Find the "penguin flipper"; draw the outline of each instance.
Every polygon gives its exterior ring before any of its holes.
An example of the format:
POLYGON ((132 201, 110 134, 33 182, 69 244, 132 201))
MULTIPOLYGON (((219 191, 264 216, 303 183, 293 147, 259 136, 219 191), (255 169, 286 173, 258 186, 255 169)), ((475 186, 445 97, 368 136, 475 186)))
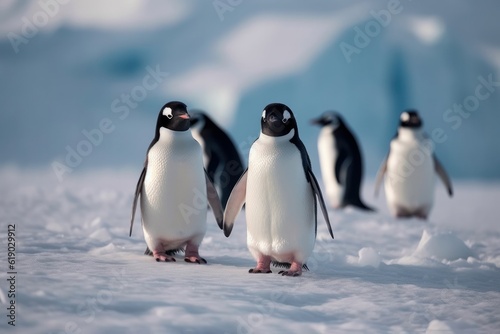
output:
POLYGON ((378 195, 380 185, 385 173, 386 173, 387 169, 388 154, 387 156, 383 161, 381 165, 377 174, 375 185, 375 186, 374 194, 376 198, 378 195))
POLYGON ((221 202, 216 190, 205 169, 205 174, 207 193, 207 198, 217 222, 218 225, 221 230, 223 227, 223 216, 224 214, 221 202))
POLYGON ((447 189, 449 196, 452 197, 453 195, 453 190, 451 181, 444 168, 435 155, 433 155, 435 170, 447 189))
POLYGON ((322 193, 317 180, 314 175, 310 168, 307 172, 308 173, 309 179, 315 196, 317 196, 322 212, 330 234, 332 238, 334 240, 334 236, 329 218, 324 200, 322 194, 322 193))
POLYGON ((232 190, 230 195, 224 212, 224 216, 223 225, 224 234, 227 238, 231 233, 235 220, 238 214, 241 210, 246 200, 246 196, 248 168, 242 175, 232 190))
POLYGON ((144 181, 146 173, 146 167, 145 165, 141 173, 138 181, 136 187, 135 195, 132 208, 132 212, 130 226, 129 237, 131 236, 135 215, 138 199, 142 191, 144 181))
MULTIPOLYGON (((345 178, 346 177, 342 177, 343 172, 342 174, 343 169, 344 171, 346 170, 346 166, 344 166, 348 157, 347 152, 344 150, 340 150, 337 158, 335 164, 335 171, 334 169, 335 177, 336 179, 338 184, 345 185, 345 178)), ((344 175, 345 176, 345 172, 344 175)))

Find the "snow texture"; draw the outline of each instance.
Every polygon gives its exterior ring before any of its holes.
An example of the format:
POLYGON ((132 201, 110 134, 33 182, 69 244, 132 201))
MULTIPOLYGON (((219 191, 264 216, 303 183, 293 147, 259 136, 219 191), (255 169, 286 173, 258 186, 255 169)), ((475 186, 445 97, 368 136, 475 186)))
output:
MULTIPOLYGON (((207 266, 184 263, 180 254, 176 263, 158 263, 143 253, 146 246, 138 223, 130 239, 128 235, 132 196, 139 171, 101 170, 73 175, 60 184, 51 172, 5 168, 0 170, 0 207, 2 216, 1 248, 6 249, 6 224, 16 224, 17 244, 17 311, 16 330, 20 333, 287 333, 401 332, 492 333, 500 329, 500 234, 498 225, 497 202, 500 195, 500 184, 457 182, 455 199, 447 198, 444 190, 438 188, 435 208, 428 222, 416 219, 398 220, 388 216, 383 198, 373 200, 373 182, 366 185, 364 197, 380 210, 376 213, 367 213, 348 208, 342 211, 329 210, 336 240, 330 239, 323 219, 320 215, 315 250, 308 262, 309 270, 296 278, 279 276, 275 268, 272 274, 249 274, 247 270, 255 265, 246 245, 246 229, 244 215, 240 213, 230 238, 225 238, 209 212, 208 231, 199 252, 208 262, 207 266)), ((6 312, 6 271, 2 269, 0 289, 1 308, 6 312)), ((3 314, 0 331, 7 334, 11 330, 3 314)))

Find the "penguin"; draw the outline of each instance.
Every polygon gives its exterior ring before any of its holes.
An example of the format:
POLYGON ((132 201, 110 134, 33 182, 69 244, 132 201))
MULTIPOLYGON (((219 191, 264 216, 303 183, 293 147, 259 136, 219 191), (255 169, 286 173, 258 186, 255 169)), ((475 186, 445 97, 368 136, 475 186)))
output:
POLYGON ((191 113, 191 128, 193 136, 200 144, 204 153, 204 165, 208 175, 215 185, 220 196, 223 208, 225 208, 228 199, 232 189, 244 171, 243 162, 233 142, 227 133, 220 128, 207 114, 201 111, 191 113))
POLYGON ((318 150, 320 161, 321 172, 326 189, 327 196, 333 208, 343 208, 350 205, 357 207, 363 210, 374 211, 364 203, 360 197, 360 190, 363 174, 363 161, 357 140, 339 113, 331 111, 326 111, 321 117, 311 120, 312 124, 322 127, 318 139, 318 150))
POLYGON ((392 215, 396 217, 417 217, 426 220, 434 203, 435 178, 436 173, 444 184, 450 197, 454 196, 450 178, 442 165, 433 152, 433 144, 423 130, 423 121, 416 110, 408 110, 401 113, 399 127, 396 135, 390 143, 390 150, 380 167, 376 180, 375 189, 376 196, 380 185, 385 173, 385 189, 387 204, 392 215))
POLYGON ((147 247, 145 254, 153 255, 156 261, 175 262, 174 254, 179 251, 185 251, 185 261, 193 263, 207 263, 199 254, 199 247, 206 232, 207 201, 211 206, 219 227, 222 228, 223 210, 215 188, 205 171, 203 165, 201 147, 188 130, 190 126, 190 116, 184 103, 175 100, 164 105, 159 112, 156 127, 155 136, 148 148, 145 163, 137 184, 132 209, 129 237, 131 236, 137 204, 140 198, 140 206, 142 218, 142 226, 147 247))
POLYGON ((317 230, 317 203, 319 203, 331 237, 334 238, 330 222, 320 188, 311 168, 311 163, 305 147, 299 136, 297 123, 293 113, 288 106, 278 103, 273 103, 266 106, 262 114, 260 135, 252 145, 249 154, 248 167, 232 191, 225 210, 223 228, 226 238, 230 235, 236 218, 243 205, 246 204, 247 244, 250 252, 257 262, 256 268, 249 269, 249 273, 271 273, 270 263, 289 268, 278 273, 284 276, 300 276, 308 258, 313 251, 317 230))

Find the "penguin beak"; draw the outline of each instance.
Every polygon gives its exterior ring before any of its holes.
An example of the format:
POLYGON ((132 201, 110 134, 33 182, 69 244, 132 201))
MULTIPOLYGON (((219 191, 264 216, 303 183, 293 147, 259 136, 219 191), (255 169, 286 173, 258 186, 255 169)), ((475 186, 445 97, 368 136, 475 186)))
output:
POLYGON ((310 124, 315 125, 320 125, 321 123, 321 119, 311 119, 310 122, 310 124))
POLYGON ((185 113, 187 114, 182 114, 178 116, 180 118, 189 120, 190 118, 189 114, 185 113))

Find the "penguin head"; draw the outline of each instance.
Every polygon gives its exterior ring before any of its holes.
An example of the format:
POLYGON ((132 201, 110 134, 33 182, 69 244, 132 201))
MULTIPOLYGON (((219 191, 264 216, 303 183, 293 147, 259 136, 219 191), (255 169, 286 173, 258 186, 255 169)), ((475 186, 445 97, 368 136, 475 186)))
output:
POLYGON ((319 127, 327 126, 331 126, 335 129, 340 128, 338 127, 344 126, 344 122, 342 117, 338 112, 332 111, 325 111, 319 118, 313 119, 311 120, 311 124, 321 126, 319 127))
POLYGON ((164 105, 161 109, 158 117, 157 124, 157 132, 161 128, 165 128, 174 131, 187 131, 190 126, 190 115, 188 114, 187 107, 184 103, 176 101, 171 101, 164 105))
POLYGON ((200 110, 192 110, 190 116, 190 123, 191 129, 195 130, 199 130, 201 131, 210 120, 210 119, 206 113, 200 110))
POLYGON ((297 135, 297 125, 296 120, 292 112, 289 107, 283 104, 279 103, 274 103, 267 105, 262 114, 261 121, 261 132, 266 135, 274 137, 279 137, 284 136, 288 134, 293 130, 295 130, 295 135, 297 135))
POLYGON ((400 118, 400 127, 417 129, 422 127, 422 121, 417 111, 415 110, 406 110, 401 113, 400 118))

